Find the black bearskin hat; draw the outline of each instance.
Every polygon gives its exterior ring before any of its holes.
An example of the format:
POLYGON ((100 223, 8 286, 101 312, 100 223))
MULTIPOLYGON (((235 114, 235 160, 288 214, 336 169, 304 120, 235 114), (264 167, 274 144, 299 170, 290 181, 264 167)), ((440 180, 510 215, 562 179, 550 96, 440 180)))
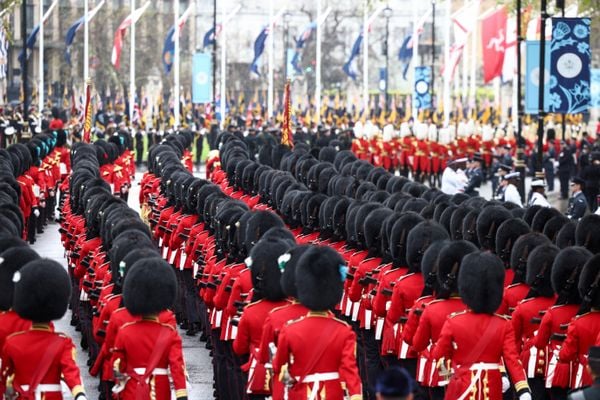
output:
POLYGON ((167 309, 173 305, 175 301, 177 293, 177 281, 173 268, 165 261, 156 257, 141 259, 134 263, 127 272, 123 286, 123 298, 124 304, 128 311, 133 315, 140 315, 144 316, 156 314, 167 309))
POLYGON ((477 247, 470 242, 463 240, 450 242, 440 250, 437 262, 438 266, 437 273, 437 278, 439 287, 438 298, 447 298, 452 294, 458 292, 457 280, 462 260, 466 255, 478 251, 477 247))
POLYGON ((579 293, 582 299, 582 307, 580 313, 589 311, 590 308, 600 308, 600 254, 596 254, 587 261, 583 268, 578 285, 579 293))
POLYGON ((13 276, 19 269, 29 262, 40 258, 38 254, 31 248, 24 246, 19 246, 17 247, 10 248, 0 254, 0 311, 7 311, 13 307, 13 299, 14 287, 13 276))
POLYGON ((245 237, 245 241, 247 252, 249 253, 253 245, 257 243, 265 232, 274 227, 284 227, 284 222, 280 217, 274 213, 269 211, 258 211, 253 213, 247 223, 245 237))
POLYGON ((484 207, 481 211, 477 219, 476 225, 478 241, 482 250, 495 251, 495 245, 496 233, 500 225, 506 220, 511 218, 510 212, 505 208, 501 206, 493 206, 484 207))
POLYGON ((582 247, 571 246, 561 250, 556 257, 553 264, 551 276, 552 288, 558 295, 557 304, 577 304, 581 302, 581 298, 577 289, 580 275, 585 264, 593 255, 586 249, 582 247))
POLYGON ((17 236, 0 235, 0 253, 1 253, 11 248, 16 247, 26 247, 29 245, 23 240, 17 236))
POLYGON ((544 207, 538 205, 534 205, 527 208, 523 217, 523 218, 528 225, 531 226, 532 224, 533 219, 538 211, 544 207))
POLYGON ((286 298, 281 286, 281 281, 282 271, 279 266, 278 262, 278 258, 294 246, 288 241, 273 239, 263 238, 254 246, 245 262, 251 272, 255 299, 264 299, 272 301, 277 301, 286 298))
POLYGON ((287 253, 285 253, 278 258, 278 263, 279 267, 282 271, 282 274, 280 283, 283 291, 286 296, 297 299, 298 295, 296 284, 296 271, 299 259, 310 247, 309 245, 302 245, 291 248, 287 253))
POLYGON ((526 282, 531 288, 530 293, 527 297, 551 297, 554 293, 551 282, 551 272, 554 261, 560 250, 559 248, 551 244, 544 244, 546 245, 537 246, 529 255, 527 261, 527 267, 526 282))
POLYGON ((600 253, 600 215, 591 214, 584 217, 578 222, 575 234, 577 245, 586 247, 590 251, 595 254, 600 253))
POLYGON ((382 229, 384 221, 394 212, 384 206, 369 213, 367 217, 364 221, 364 230, 366 246, 369 251, 369 256, 372 257, 381 256, 382 229))
POLYGON ((517 239, 512 249, 510 261, 510 265, 514 272, 513 284, 525 282, 527 273, 528 257, 535 248, 542 245, 550 245, 551 243, 547 237, 540 233, 532 232, 521 236, 517 239))
POLYGON ((510 260, 512 249, 517 239, 521 236, 530 232, 529 226, 521 218, 512 218, 503 222, 498 228, 496 235, 495 251, 508 268, 510 265, 510 260))
POLYGON ((71 294, 71 284, 69 276, 63 267, 55 261, 48 259, 37 259, 26 264, 12 277, 15 283, 14 296, 14 309, 21 317, 38 323, 45 323, 62 318, 67 309, 71 294))
POLYGON ((543 232, 546 224, 549 221, 554 217, 561 215, 559 211, 554 208, 546 207, 539 209, 533 218, 531 223, 531 227, 533 232, 543 232))
POLYGON ((400 218, 393 224, 389 242, 391 255, 392 255, 394 268, 404 267, 408 265, 406 258, 407 248, 407 241, 409 233, 415 226, 424 221, 424 218, 413 212, 402 213, 400 218))
POLYGON ((476 227, 477 223, 476 222, 478 218, 480 212, 480 208, 474 208, 466 214, 463 220, 462 231, 462 238, 471 242, 479 248, 479 242, 478 240, 476 227))
POLYGON ((547 221, 545 225, 542 233, 548 237, 555 244, 558 233, 563 226, 569 222, 569 219, 565 216, 560 214, 553 217, 547 221))
POLYGON ((577 225, 577 222, 573 221, 569 221, 563 225, 563 226, 558 232, 556 236, 555 243, 560 249, 575 245, 575 237, 577 225))
POLYGON ((315 311, 323 311, 333 309, 341 299, 343 291, 344 281, 346 277, 347 268, 344 260, 337 251, 331 248, 322 246, 312 246, 299 258, 296 268, 296 284, 299 301, 308 308, 315 311))
POLYGON ((427 220, 420 223, 410 230, 407 239, 407 251, 406 256, 409 272, 420 272, 422 256, 430 245, 435 241, 449 239, 449 236, 447 232, 442 226, 435 222, 427 220))
POLYGON ((459 240, 463 239, 462 233, 463 235, 462 229, 463 221, 465 217, 472 209, 470 207, 461 204, 453 211, 450 220, 449 230, 452 240, 459 240))
POLYGON ((499 307, 502 301, 504 286, 504 279, 505 271, 501 260, 494 254, 487 252, 476 252, 467 255, 462 259, 458 280, 458 289, 463 302, 476 313, 493 314, 499 307))
POLYGON ((421 296, 432 295, 435 293, 439 293, 439 288, 437 276, 439 256, 439 254, 442 248, 451 242, 448 240, 438 240, 430 245, 424 253, 421 263, 421 271, 425 285, 421 296))

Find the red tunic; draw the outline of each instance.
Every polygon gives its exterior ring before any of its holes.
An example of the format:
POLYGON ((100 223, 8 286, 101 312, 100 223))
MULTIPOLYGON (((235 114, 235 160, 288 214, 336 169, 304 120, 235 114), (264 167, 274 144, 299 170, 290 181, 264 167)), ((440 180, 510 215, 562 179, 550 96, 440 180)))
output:
POLYGON ((120 372, 125 373, 130 377, 118 398, 124 400, 136 400, 137 390, 148 391, 148 399, 152 392, 154 400, 171 400, 171 393, 169 379, 170 374, 175 390, 176 397, 187 397, 185 364, 182 351, 182 341, 176 330, 172 326, 160 323, 157 319, 142 319, 142 320, 123 325, 116 338, 114 350, 114 365, 120 372), (157 364, 151 372, 145 370, 159 342, 165 343, 164 348, 157 364), (142 383, 144 375, 152 378, 147 386, 142 383))
POLYGON ((71 339, 61 334, 53 332, 48 324, 34 324, 30 330, 19 332, 11 335, 6 339, 2 359, 2 377, 0 385, 0 391, 4 394, 4 383, 13 376, 12 382, 13 388, 20 393, 25 393, 28 386, 37 372, 38 366, 42 356, 50 350, 53 357, 48 370, 40 384, 53 385, 53 388, 46 386, 47 390, 42 392, 44 400, 63 400, 60 385, 61 380, 67 384, 75 397, 84 391, 79 370, 75 358, 75 347, 71 339))
POLYGON ((273 364, 275 376, 281 380, 283 371, 287 368, 289 375, 298 382, 288 389, 288 399, 293 400, 307 400, 311 394, 311 390, 316 389, 317 393, 313 399, 317 400, 345 398, 343 382, 351 400, 362 399, 362 386, 356 362, 356 337, 350 326, 346 323, 333 317, 331 313, 309 312, 307 315, 284 326, 279 335, 278 348, 273 364), (315 374, 327 374, 320 377, 315 374), (322 334, 327 331, 327 335, 322 334))
POLYGON ((591 385, 592 379, 587 369, 587 356, 590 347, 595 344, 597 336, 600 334, 600 310, 592 310, 591 312, 575 317, 570 324, 567 333, 567 337, 563 344, 559 354, 559 360, 564 362, 575 361, 580 364, 577 369, 577 378, 572 388, 577 388, 591 385))
POLYGON ((471 311, 466 311, 451 316, 446 320, 432 353, 434 359, 446 358, 451 360, 454 367, 454 372, 446 391, 445 399, 452 400, 460 398, 465 392, 469 393, 467 398, 477 400, 502 400, 502 387, 500 367, 503 361, 517 392, 527 387, 525 372, 516 352, 514 331, 510 321, 498 315, 478 314, 471 311), (487 364, 477 366, 478 362, 487 364))

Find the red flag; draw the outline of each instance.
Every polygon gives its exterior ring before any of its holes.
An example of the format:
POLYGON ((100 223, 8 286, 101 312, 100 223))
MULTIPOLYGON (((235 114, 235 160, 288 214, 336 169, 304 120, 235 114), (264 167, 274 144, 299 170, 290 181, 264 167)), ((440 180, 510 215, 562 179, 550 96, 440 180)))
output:
POLYGON ((86 82, 85 103, 84 114, 83 137, 83 141, 89 144, 91 136, 92 118, 91 95, 91 82, 86 82))
POLYGON ((291 127, 291 99, 290 80, 288 79, 285 85, 284 94, 284 107, 282 129, 281 144, 290 147, 288 148, 293 148, 294 146, 291 127))
POLYGON ((112 63, 116 69, 120 69, 120 58, 122 46, 123 39, 127 29, 129 27, 138 20, 150 4, 149 0, 145 5, 135 10, 122 21, 117 30, 115 34, 111 58, 112 63))
POLYGON ((486 83, 496 77, 501 76, 504 59, 506 43, 506 33, 507 13, 505 7, 502 7, 491 13, 482 19, 482 43, 483 57, 484 79, 486 83))

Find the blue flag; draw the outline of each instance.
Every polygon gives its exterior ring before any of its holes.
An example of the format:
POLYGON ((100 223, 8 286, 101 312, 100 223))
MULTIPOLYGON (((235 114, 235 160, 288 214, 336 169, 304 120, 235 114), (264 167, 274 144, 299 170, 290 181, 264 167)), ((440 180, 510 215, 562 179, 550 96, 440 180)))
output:
MULTIPOLYGON (((22 50, 19 54, 18 58, 21 63, 24 61, 25 54, 24 50, 32 50, 36 42, 38 33, 40 28, 40 27, 39 23, 32 31, 28 37, 26 41, 26 49, 22 50)), ((29 58, 29 51, 27 51, 27 55, 26 56, 28 60, 29 58)))
POLYGON ((76 33, 85 22, 85 16, 80 17, 75 23, 71 25, 67 31, 65 38, 65 55, 64 53, 65 61, 71 66, 71 46, 75 39, 76 33))
MULTIPOLYGON (((525 87, 525 113, 537 115, 539 111, 539 88, 540 68, 540 46, 539 41, 526 41, 526 64, 525 87)), ((545 46, 545 73, 542 75, 545 76, 544 93, 544 111, 548 111, 550 94, 550 46, 545 46)))
POLYGON ((591 18, 552 18, 552 40, 550 44, 550 70, 549 111, 555 113, 575 114, 588 112, 591 100, 590 85, 590 67, 591 61, 590 34, 591 18))
POLYGON ((409 67, 413 54, 413 48, 412 35, 408 35, 404 40, 401 47, 399 51, 398 58, 401 63, 402 63, 403 67, 403 79, 407 81, 407 74, 409 67))
POLYGON ((591 108, 600 108, 600 69, 595 68, 591 70, 591 86, 590 90, 591 94, 591 108))
POLYGON ((431 83, 431 66, 416 66, 415 69, 414 100, 416 108, 419 110, 428 109, 432 109, 431 83))
POLYGON ((301 49, 302 49, 310 37, 312 33, 317 27, 317 26, 316 22, 311 22, 305 27, 303 31, 298 37, 295 41, 296 41, 296 48, 301 49))
POLYGON ((301 59, 299 50, 296 50, 293 55, 291 61, 291 65, 293 69, 296 74, 300 75, 302 74, 302 70, 300 64, 301 59))
POLYGON ((174 39, 174 34, 175 30, 174 26, 171 26, 167 33, 164 44, 163 49, 162 59, 164 68, 166 74, 170 73, 174 59, 174 46, 175 48, 174 39))
POLYGON ((212 58, 210 53, 197 53, 193 55, 192 66, 193 73, 192 90, 192 102, 195 104, 206 103, 212 101, 212 58))
POLYGON ((343 70, 352 80, 356 80, 357 76, 356 71, 352 67, 352 63, 355 58, 360 54, 361 44, 362 44, 363 34, 362 29, 360 33, 355 41, 349 58, 343 67, 343 70))
POLYGON ((205 48, 210 46, 214 44, 215 42, 215 31, 214 27, 210 29, 209 29, 204 36, 203 41, 203 47, 205 48))
POLYGON ((266 40, 268 36, 268 28, 266 27, 261 30, 261 31, 255 41, 254 46, 254 58, 252 62, 250 67, 250 71, 255 73, 256 75, 260 76, 258 62, 264 51, 266 40))

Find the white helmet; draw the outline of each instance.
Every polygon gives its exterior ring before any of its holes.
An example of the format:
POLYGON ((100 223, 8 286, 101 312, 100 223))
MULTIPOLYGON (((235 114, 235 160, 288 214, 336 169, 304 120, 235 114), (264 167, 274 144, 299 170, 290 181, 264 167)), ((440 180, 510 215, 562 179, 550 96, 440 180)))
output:
POLYGON ((360 139, 361 138, 364 136, 364 129, 363 125, 361 121, 357 121, 353 128, 354 134, 355 137, 360 139))
POLYGON ((434 141, 437 140, 437 134, 438 130, 436 125, 432 123, 432 124, 429 125, 428 130, 428 138, 430 141, 434 141))
POLYGON ((422 123, 418 123, 415 127, 416 137, 417 139, 422 140, 426 139, 428 134, 428 128, 427 124, 422 123))
POLYGON ((393 125, 389 124, 388 124, 383 127, 383 141, 390 142, 392 139, 395 135, 394 129, 393 125))
POLYGON ((409 124, 406 122, 402 122, 400 126, 400 136, 403 138, 409 136, 410 136, 411 132, 409 124))
POLYGON ((493 140, 494 136, 494 130, 491 126, 486 124, 486 125, 483 126, 482 131, 482 141, 485 142, 493 140))

